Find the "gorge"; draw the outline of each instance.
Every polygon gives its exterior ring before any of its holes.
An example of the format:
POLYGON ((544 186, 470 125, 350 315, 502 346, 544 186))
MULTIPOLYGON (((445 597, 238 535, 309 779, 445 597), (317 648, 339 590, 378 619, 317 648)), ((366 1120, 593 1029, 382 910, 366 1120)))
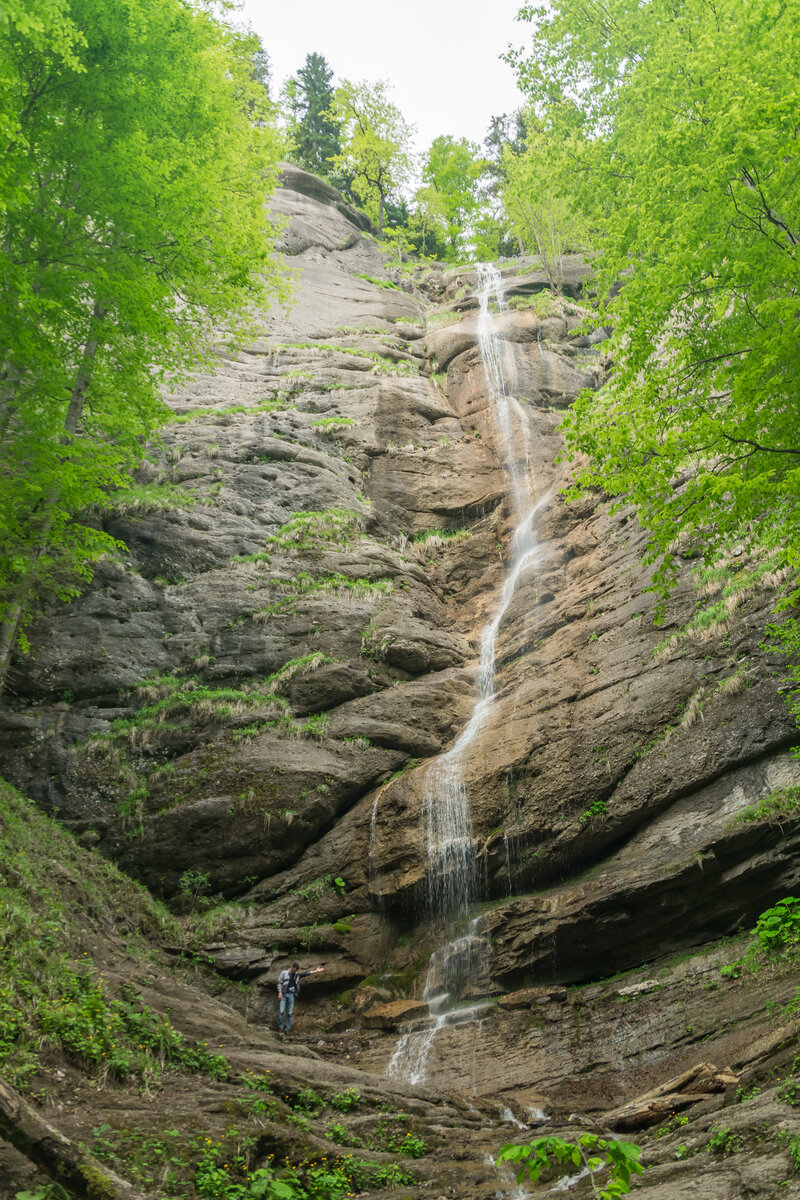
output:
MULTIPOLYGON (((175 418, 140 474, 141 493, 101 519, 127 550, 100 563, 92 585, 69 606, 53 606, 31 629, 31 656, 16 659, 0 714, 1 774, 77 839, 62 887, 85 912, 85 947, 112 989, 131 988, 187 1036, 218 1048, 232 1066, 218 1081, 175 1077, 148 1096, 110 1080, 103 1096, 75 1064, 44 1057, 28 1080, 53 1124, 100 1153, 105 1139, 123 1178, 145 1141, 171 1126, 184 1149, 207 1128, 222 1146, 232 1120, 251 1135, 253 1162, 359 1153, 376 1166, 397 1162, 403 1128, 428 1145, 401 1184, 387 1174, 358 1189, 371 1196, 528 1196, 492 1164, 501 1145, 538 1131, 614 1130, 643 1146, 648 1169, 636 1184, 652 1200, 794 1194, 795 1104, 780 1093, 798 1048, 792 962, 781 961, 755 975, 733 969, 761 912, 800 887, 797 819, 753 812, 764 799, 800 784, 797 728, 780 694, 782 660, 762 645, 778 582, 742 549, 727 562, 725 579, 698 576, 691 546, 683 547, 680 581, 660 625, 641 554, 646 538, 630 512, 599 493, 565 499, 572 465, 562 457, 561 415, 582 389, 600 387, 610 371, 580 256, 565 259, 563 295, 553 296, 541 264, 524 257, 483 269, 397 261, 375 243, 367 221, 322 180, 287 165, 271 204, 295 296, 264 314, 262 335, 168 397, 175 418), (172 907, 184 926, 152 928, 148 898, 122 884, 120 904, 79 899, 106 859, 172 907), (305 982, 292 1043, 274 1035, 276 975, 294 956, 325 971, 305 982), (233 1086, 234 1072, 272 1072, 280 1107, 255 1121, 233 1086), (652 1122, 615 1111, 686 1074, 652 1122), (374 1133, 401 1109, 406 1123, 391 1143, 374 1133), (330 1112, 323 1103, 358 1088, 361 1105, 330 1112), (133 954, 134 930, 151 942, 146 958, 133 954), (307 1088, 323 1099, 304 1110, 296 1098, 307 1088)), ((0 1157, 2 1198, 44 1180, 11 1149, 0 1157)))

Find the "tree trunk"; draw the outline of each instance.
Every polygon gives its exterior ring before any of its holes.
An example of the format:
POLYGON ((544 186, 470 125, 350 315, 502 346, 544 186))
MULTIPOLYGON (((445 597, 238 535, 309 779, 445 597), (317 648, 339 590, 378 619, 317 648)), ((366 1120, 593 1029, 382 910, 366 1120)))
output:
MULTIPOLYGON (((47 548, 53 521, 52 515, 45 513, 45 518, 31 556, 27 570, 18 583, 15 594, 0 627, 0 695, 4 689, 19 631, 26 612, 31 590, 35 581, 35 569, 38 561, 47 548)), ((68 446, 74 439, 83 410, 99 345, 99 327, 106 315, 106 309, 96 302, 93 308, 91 325, 83 351, 64 422, 64 432, 60 440, 62 446, 68 446)), ((46 500, 50 508, 58 501, 58 490, 54 489, 46 500)))
POLYGON ((36 1112, 15 1089, 0 1078, 0 1135, 9 1142, 22 1154, 80 1200, 146 1200, 145 1194, 85 1152, 36 1112))

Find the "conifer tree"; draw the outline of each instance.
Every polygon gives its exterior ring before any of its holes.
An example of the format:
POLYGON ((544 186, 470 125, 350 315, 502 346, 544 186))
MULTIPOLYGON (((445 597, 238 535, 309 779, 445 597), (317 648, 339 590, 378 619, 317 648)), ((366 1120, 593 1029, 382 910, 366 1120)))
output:
POLYGON ((322 54, 312 53, 306 56, 305 65, 297 72, 295 92, 296 102, 295 121, 293 130, 294 156, 299 165, 318 175, 330 176, 332 171, 332 159, 341 152, 340 127, 331 110, 334 94, 331 84, 333 73, 322 54))

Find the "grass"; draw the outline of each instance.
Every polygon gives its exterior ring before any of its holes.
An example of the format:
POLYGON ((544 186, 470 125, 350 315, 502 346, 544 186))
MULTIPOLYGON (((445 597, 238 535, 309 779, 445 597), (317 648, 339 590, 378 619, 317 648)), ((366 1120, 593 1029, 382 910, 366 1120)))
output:
MULTIPOLYGON (((217 407, 207 406, 195 408, 191 412, 171 417, 168 424, 185 424, 195 420, 206 418, 224 417, 233 415, 267 413, 291 410, 297 406, 288 402, 288 396, 280 395, 273 399, 264 400, 254 405, 247 405, 241 404, 217 407)), ((298 372, 295 378, 310 377, 298 372)))
POLYGON ((297 552, 320 549, 325 547, 346 545, 359 535, 363 527, 363 517, 357 512, 340 508, 293 513, 289 520, 277 532, 266 539, 266 544, 277 550, 285 550, 297 552))
POLYGON ((389 280, 377 278, 365 273, 355 272, 352 276, 366 281, 381 288, 401 291, 405 291, 399 285, 389 280))
MULTIPOLYGON (((394 590, 394 580, 388 577, 372 580, 348 577, 337 573, 316 577, 307 572, 300 572, 291 578, 270 580, 272 586, 281 588, 293 594, 313 595, 319 593, 334 592, 343 595, 353 595, 361 597, 368 597, 387 594, 394 590)), ((252 614, 256 621, 266 620, 269 615, 285 610, 292 602, 291 597, 285 597, 252 614)))
POLYGON ((746 555, 702 569, 694 575, 695 587, 700 597, 708 599, 715 596, 719 598, 701 609, 679 630, 653 647, 652 656, 657 659, 664 658, 677 651, 684 641, 706 642, 724 634, 729 628, 729 620, 735 610, 754 593, 759 585, 775 588, 787 577, 788 571, 781 567, 782 553, 771 554, 758 563, 746 555))
POLYGON ((191 508, 197 503, 198 497, 192 492, 184 488, 169 484, 149 483, 151 484, 133 484, 129 487, 118 489, 110 494, 107 505, 109 509, 123 515, 135 515, 167 510, 172 511, 191 508))
POLYGON ((328 417, 312 422, 312 428, 320 429, 324 432, 336 428, 353 426, 355 423, 354 419, 343 417, 328 417))
POLYGON ((40 812, 5 781, 0 781, 0 843, 2 870, 0 885, 0 1074, 23 1090, 53 1054, 62 1055, 96 1078, 154 1080, 166 1066, 226 1078, 227 1060, 184 1038, 167 1019, 152 1011, 131 986, 121 985, 116 996, 91 959, 98 942, 109 943, 109 929, 122 929, 125 940, 118 943, 120 954, 145 963, 158 942, 180 940, 179 924, 147 891, 104 860, 86 852, 66 830, 40 812))
POLYGON ((436 549, 444 545, 455 543, 469 537, 471 531, 467 529, 449 530, 437 528, 414 534, 413 542, 415 545, 424 547, 428 549, 436 549))
POLYGON ((793 786, 776 790, 760 800, 744 809, 731 821, 731 825, 764 821, 774 824, 779 824, 783 821, 800 818, 800 786, 793 786))

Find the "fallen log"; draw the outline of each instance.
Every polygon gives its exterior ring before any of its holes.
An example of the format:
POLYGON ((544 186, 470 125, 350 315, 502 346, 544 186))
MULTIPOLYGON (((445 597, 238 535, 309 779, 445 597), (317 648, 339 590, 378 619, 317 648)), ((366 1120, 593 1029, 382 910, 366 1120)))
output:
POLYGON ((738 1083, 739 1077, 729 1068, 718 1069, 713 1064, 704 1062, 699 1064, 617 1108, 603 1114, 603 1122, 612 1128, 624 1130, 642 1129, 658 1123, 681 1109, 708 1098, 709 1095, 723 1091, 730 1085, 738 1083))
POLYGON ((79 1200, 147 1200, 146 1195, 80 1148, 46 1120, 13 1088, 0 1077, 0 1136, 79 1200))

